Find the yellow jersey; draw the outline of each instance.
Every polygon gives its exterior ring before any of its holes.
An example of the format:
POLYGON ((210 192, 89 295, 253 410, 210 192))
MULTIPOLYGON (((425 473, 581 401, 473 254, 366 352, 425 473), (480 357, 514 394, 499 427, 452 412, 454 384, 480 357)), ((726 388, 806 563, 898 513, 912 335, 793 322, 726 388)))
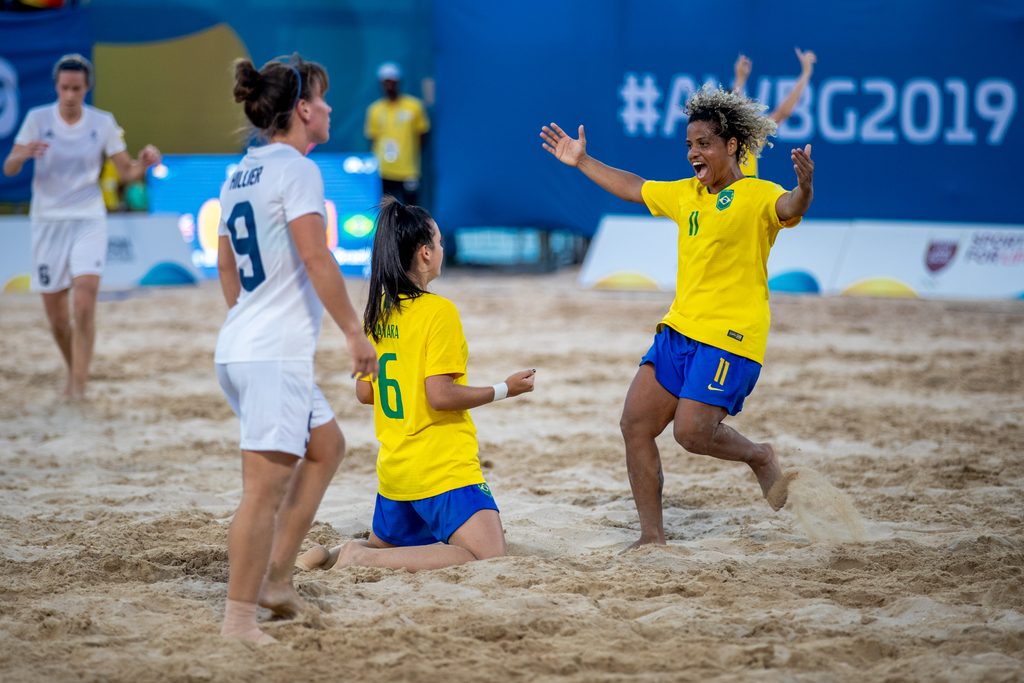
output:
POLYGON ((741 172, 744 176, 756 178, 758 175, 758 158, 751 153, 748 152, 743 162, 739 166, 741 172))
POLYGON ((777 199, 787 191, 777 184, 753 178, 742 178, 713 195, 695 177, 672 182, 644 182, 642 196, 652 215, 669 217, 678 224, 678 260, 675 298, 668 313, 658 325, 666 325, 693 339, 763 364, 770 321, 767 263, 769 252, 781 228, 797 225, 799 218, 784 223, 779 220, 775 206, 777 199))
POLYGON ((415 180, 420 177, 420 153, 421 135, 429 131, 430 123, 421 101, 413 96, 400 95, 394 102, 383 97, 371 104, 367 110, 365 122, 365 136, 372 140, 374 153, 380 165, 380 174, 383 179, 398 181, 415 180))
POLYGON ((485 483, 479 461, 475 426, 468 410, 438 411, 431 407, 426 397, 425 382, 428 376, 452 374, 458 375, 454 383, 466 385, 468 348, 456 307, 451 301, 437 295, 427 293, 415 298, 402 300, 401 311, 394 311, 380 330, 380 340, 374 343, 378 358, 378 379, 373 381, 375 430, 380 446, 376 463, 380 495, 393 500, 419 500, 465 486, 485 483))

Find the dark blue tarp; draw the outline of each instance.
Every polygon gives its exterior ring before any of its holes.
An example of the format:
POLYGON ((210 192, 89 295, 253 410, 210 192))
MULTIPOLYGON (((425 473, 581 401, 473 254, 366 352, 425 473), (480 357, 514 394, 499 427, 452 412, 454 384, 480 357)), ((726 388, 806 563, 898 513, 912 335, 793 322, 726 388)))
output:
MULTIPOLYGON (((52 69, 57 60, 66 53, 77 52, 90 57, 92 43, 86 12, 83 8, 26 13, 8 12, 0 13, 0 156, 6 158, 27 111, 33 107, 55 101, 56 97, 52 75, 52 69)), ((13 177, 0 176, 0 202, 24 202, 29 200, 32 166, 31 162, 26 164, 21 173, 13 177)))
POLYGON ((1024 223, 1020 203, 1005 199, 1001 184, 1020 175, 1019 164, 1024 155, 1024 126, 1017 102, 1024 89, 1024 3, 1013 0, 915 0, 903 2, 868 0, 709 3, 690 0, 522 0, 512 3, 447 0, 435 4, 437 100, 433 139, 437 178, 436 215, 445 229, 477 225, 521 225, 563 228, 591 235, 603 213, 645 212, 644 207, 616 200, 542 150, 538 136, 540 125, 554 120, 575 135, 577 123, 585 123, 590 152, 602 161, 652 179, 674 179, 693 175, 685 157, 685 121, 676 116, 688 89, 709 79, 731 85, 734 59, 742 51, 754 60, 748 92, 773 108, 780 99, 776 91, 800 72, 793 46, 814 50, 819 58, 808 96, 761 160, 760 176, 790 186, 795 183, 788 149, 810 141, 817 166, 813 217, 911 219, 968 222, 1024 223))

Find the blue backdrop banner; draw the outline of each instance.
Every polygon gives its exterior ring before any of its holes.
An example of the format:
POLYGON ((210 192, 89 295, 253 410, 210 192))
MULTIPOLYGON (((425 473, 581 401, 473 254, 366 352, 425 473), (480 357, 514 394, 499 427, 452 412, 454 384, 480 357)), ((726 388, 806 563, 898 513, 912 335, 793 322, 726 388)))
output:
MULTIPOLYGON (((55 101, 56 97, 52 76, 53 66, 63 54, 75 52, 90 56, 92 44, 86 11, 81 9, 69 9, 29 13, 0 12, 0 154, 5 159, 27 111, 33 107, 55 101)), ((21 172, 15 177, 0 176, 0 202, 28 202, 33 164, 28 162, 21 172)))
POLYGON ((577 0, 486 3, 475 0, 446 0, 435 5, 437 100, 434 115, 434 149, 437 178, 436 214, 444 229, 476 225, 531 225, 592 234, 604 213, 645 213, 645 207, 616 200, 541 149, 540 125, 555 121, 575 137, 578 124, 585 124, 589 152, 602 161, 650 179, 669 180, 693 175, 686 160, 684 102, 691 91, 708 81, 732 86, 734 61, 741 51, 754 61, 747 92, 773 109, 790 91, 801 69, 793 47, 815 51, 819 60, 810 85, 791 118, 781 126, 773 148, 763 152, 758 175, 790 187, 796 183, 788 150, 811 142, 816 167, 814 204, 809 215, 816 218, 871 218, 1024 224, 1022 204, 1005 198, 999 186, 1020 176, 1019 164, 1024 152, 1024 126, 1017 99, 1024 88, 1024 4, 1016 0, 911 0, 895 3, 884 0, 798 0, 776 3, 742 0, 717 7, 690 0, 577 0))

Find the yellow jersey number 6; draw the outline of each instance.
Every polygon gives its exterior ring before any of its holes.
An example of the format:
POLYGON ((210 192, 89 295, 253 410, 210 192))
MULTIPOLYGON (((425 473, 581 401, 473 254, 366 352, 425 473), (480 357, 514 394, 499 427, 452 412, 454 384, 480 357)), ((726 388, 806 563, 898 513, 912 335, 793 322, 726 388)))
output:
POLYGON ((397 360, 397 355, 393 353, 381 354, 379 361, 378 382, 380 405, 386 417, 393 419, 404 419, 404 413, 400 386, 397 380, 387 377, 387 366, 388 362, 397 360), (394 392, 394 408, 389 400, 389 389, 394 392))

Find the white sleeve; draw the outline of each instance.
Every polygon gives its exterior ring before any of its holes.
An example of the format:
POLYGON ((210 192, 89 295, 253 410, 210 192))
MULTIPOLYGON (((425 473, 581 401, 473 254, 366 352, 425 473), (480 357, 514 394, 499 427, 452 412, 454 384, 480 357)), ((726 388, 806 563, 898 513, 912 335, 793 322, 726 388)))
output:
POLYGON ((24 145, 40 139, 39 127, 37 121, 36 110, 30 110, 26 116, 14 140, 14 144, 19 144, 24 145))
MULTIPOLYGON (((230 237, 230 233, 227 227, 226 220, 226 216, 221 209, 218 221, 218 237, 225 236, 230 237)), ((223 186, 219 195, 219 202, 222 209, 223 209, 225 198, 225 194, 224 189, 230 181, 225 181, 223 186)))
POLYGON ((326 212, 323 180, 318 166, 311 160, 306 157, 289 164, 282 179, 282 200, 286 221, 290 222, 304 215, 312 213, 320 214, 326 222, 326 212))
POLYGON ((104 143, 104 153, 108 158, 114 155, 126 150, 127 146, 124 137, 123 131, 117 124, 112 114, 108 114, 108 129, 104 143))

